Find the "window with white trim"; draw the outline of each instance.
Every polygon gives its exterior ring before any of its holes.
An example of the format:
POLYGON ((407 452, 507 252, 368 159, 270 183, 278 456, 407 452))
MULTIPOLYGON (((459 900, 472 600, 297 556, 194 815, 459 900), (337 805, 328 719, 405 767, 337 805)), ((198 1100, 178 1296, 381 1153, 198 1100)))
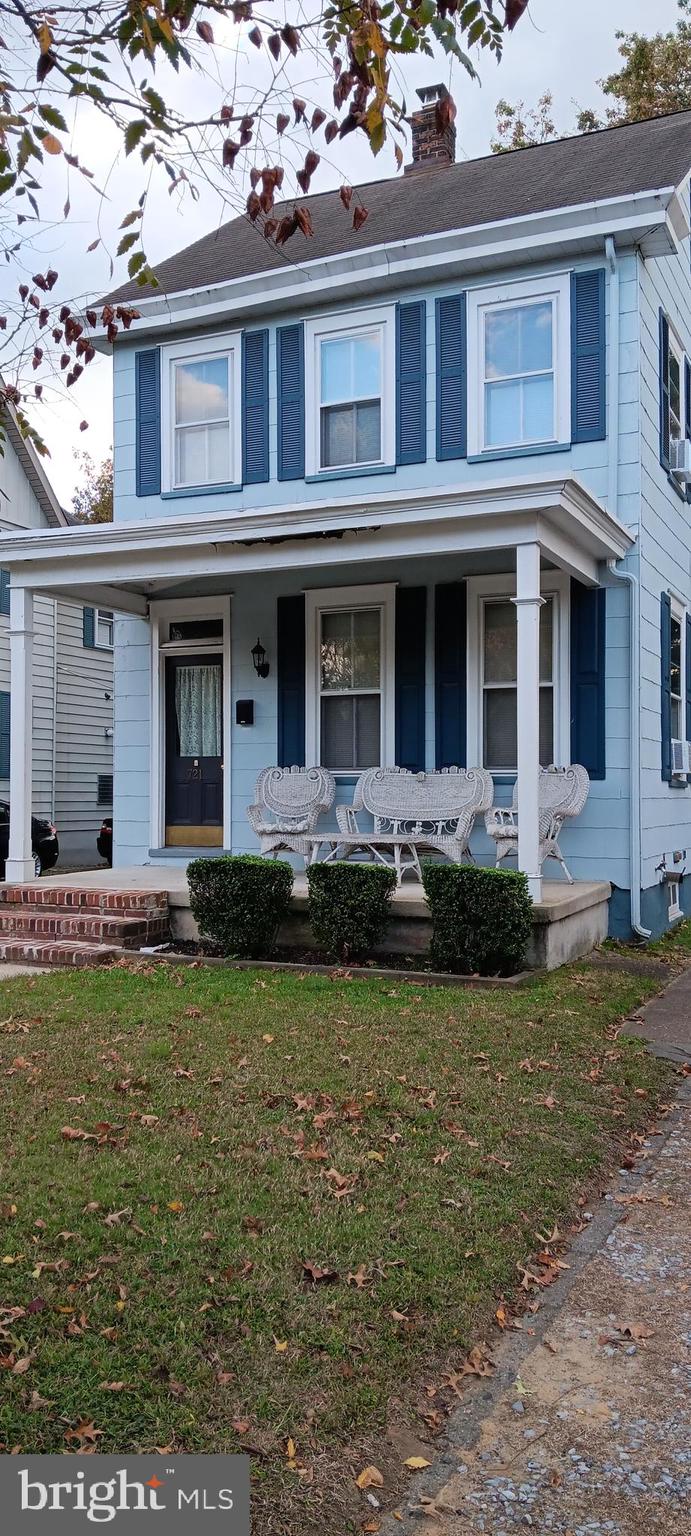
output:
POLYGON ((686 737, 685 718, 686 659, 684 639, 685 623, 685 608, 672 594, 671 599, 670 632, 670 685, 671 707, 671 735, 673 740, 684 741, 686 737))
POLYGON ((469 453, 522 450, 570 441, 570 286, 568 273, 553 278, 469 292, 468 379, 476 382, 469 392, 469 453))
POLYGON ((163 490, 170 491, 236 484, 241 481, 240 385, 240 337, 235 335, 191 342, 164 349, 162 354, 163 490))
POLYGON ((394 370, 395 366, 395 311, 391 308, 306 322, 306 463, 308 475, 391 465, 395 460, 394 370))
MULTIPOLYGON (((517 624, 515 603, 509 599, 487 599, 483 604, 482 688, 483 746, 483 765, 495 771, 515 771, 517 759, 517 624)), ((554 597, 547 597, 540 610, 540 675, 539 734, 540 762, 545 767, 554 761, 554 597)))
POLYGON ((394 704, 393 675, 395 608, 395 588, 389 584, 306 592, 307 657, 306 728, 307 758, 337 774, 352 773, 393 761, 394 704))
POLYGON ((685 379, 684 352, 670 326, 669 333, 668 362, 669 433, 670 441, 681 441, 684 436, 684 397, 685 379))
POLYGON ((114 616, 112 611, 97 608, 94 613, 94 644, 96 648, 112 649, 114 642, 114 616))

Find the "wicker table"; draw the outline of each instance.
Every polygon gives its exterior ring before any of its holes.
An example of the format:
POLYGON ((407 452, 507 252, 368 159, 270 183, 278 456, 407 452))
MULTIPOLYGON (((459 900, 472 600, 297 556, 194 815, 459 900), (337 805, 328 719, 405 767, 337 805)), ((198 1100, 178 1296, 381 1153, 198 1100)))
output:
POLYGON ((312 834, 304 840, 311 844, 310 863, 320 862, 329 863, 341 857, 347 859, 352 853, 361 852, 369 854, 372 860, 390 869, 392 860, 396 872, 397 884, 401 885, 403 874, 411 870, 418 880, 422 881, 422 876, 415 839, 411 834, 399 833, 393 834, 361 831, 357 833, 332 833, 312 834), (319 859, 320 850, 324 845, 329 850, 319 859))

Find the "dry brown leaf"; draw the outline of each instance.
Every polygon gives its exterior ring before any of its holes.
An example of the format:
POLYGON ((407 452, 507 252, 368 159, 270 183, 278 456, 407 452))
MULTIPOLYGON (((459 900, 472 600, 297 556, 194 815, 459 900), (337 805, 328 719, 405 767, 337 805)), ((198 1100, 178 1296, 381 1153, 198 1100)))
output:
POLYGON ((370 1465, 362 1470, 355 1479, 356 1484, 361 1490, 365 1490, 371 1487, 383 1487, 384 1483, 384 1479, 382 1474, 377 1467, 370 1465))
POLYGON ((431 1465, 429 1460, 422 1456, 416 1455, 412 1455, 405 1459, 403 1464, 411 1470, 421 1470, 431 1465))

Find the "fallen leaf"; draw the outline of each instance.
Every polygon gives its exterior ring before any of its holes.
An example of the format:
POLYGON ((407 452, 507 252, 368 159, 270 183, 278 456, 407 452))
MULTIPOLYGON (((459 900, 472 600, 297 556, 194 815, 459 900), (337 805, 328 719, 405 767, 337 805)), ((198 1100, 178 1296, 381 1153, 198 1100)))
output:
POLYGON ((616 1326, 616 1331, 624 1337, 637 1342, 653 1337, 655 1332, 649 1325, 642 1323, 631 1322, 616 1326))
POLYGON ((288 1341, 281 1341, 275 1336, 273 1336, 274 1345, 276 1353, 285 1353, 288 1348, 288 1341))
POLYGON ((174 1213, 180 1213, 184 1208, 184 1203, 179 1200, 168 1202, 168 1209, 174 1213))
POLYGON ((376 1466, 371 1465, 364 1468, 355 1479, 356 1485, 362 1490, 372 1487, 383 1487, 384 1483, 384 1479, 382 1474, 376 1466))
POLYGON ((116 1381, 110 1382, 104 1381, 99 1384, 100 1391, 101 1390, 112 1392, 120 1392, 126 1389, 126 1384, 122 1381, 116 1381))
POLYGON ((414 1455, 405 1459, 403 1464, 411 1470, 421 1470, 431 1465, 430 1461, 423 1457, 418 1455, 414 1455))
POLYGON ((92 1421, 81 1420, 76 1426, 65 1432, 64 1439, 67 1441, 75 1440, 79 1443, 80 1447, 87 1445, 95 1445, 98 1439, 103 1436, 104 1431, 97 1429, 92 1421))
POLYGON ((329 1268, 324 1268, 310 1261, 303 1261, 302 1266, 304 1277, 316 1284, 331 1284, 337 1282, 339 1278, 339 1274, 337 1270, 329 1268))

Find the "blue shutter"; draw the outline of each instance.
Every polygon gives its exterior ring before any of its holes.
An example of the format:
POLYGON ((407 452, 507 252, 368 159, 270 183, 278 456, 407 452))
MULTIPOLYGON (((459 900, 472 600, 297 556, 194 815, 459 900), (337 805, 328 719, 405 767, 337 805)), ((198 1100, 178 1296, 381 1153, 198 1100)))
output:
POLYGON ((691 617, 687 613, 685 623, 685 638, 686 694, 685 707, 686 741, 691 743, 691 617))
POLYGON ((305 602, 303 593, 293 596, 282 596, 277 599, 277 644, 278 766, 305 766, 305 602))
POLYGON ((436 769, 454 766, 466 767, 466 718, 467 696, 466 672, 467 634, 467 591, 465 582, 437 585, 435 589, 435 713, 436 769))
POLYGON ((95 644, 95 611, 93 607, 83 607, 83 646, 87 648, 94 648, 95 644))
POLYGON ((396 306, 396 461, 398 465, 418 464, 426 461, 426 302, 422 300, 396 306))
POLYGON ((304 389, 304 325, 301 323, 279 328, 277 334, 278 480, 303 479, 305 472, 305 412, 304 389))
POLYGON ((671 783, 672 773, 672 757, 671 742, 672 738, 671 717, 671 603, 669 593, 663 592, 661 598, 660 638, 661 652, 661 772, 663 780, 671 783))
POLYGON ((136 494, 141 497, 160 494, 161 486, 160 354, 160 348, 153 348, 135 353, 136 439, 136 494))
POLYGON ((659 317, 659 393, 660 415, 659 429, 660 447, 660 462, 667 471, 670 467, 670 410, 669 387, 669 325, 664 311, 660 308, 659 317))
POLYGON ((424 771, 425 761, 426 588, 398 588, 396 596, 395 672, 395 740, 396 764, 415 772, 424 771))
POLYGON ((467 452, 467 382, 466 295, 462 293, 437 299, 435 321, 436 349, 436 455, 438 461, 465 457, 467 452))
POLYGON ((269 480, 268 361, 268 329, 244 333, 242 349, 242 424, 243 482, 248 484, 263 483, 269 480))
POLYGON ((571 273, 571 338, 572 442, 577 443, 606 438, 605 320, 605 277, 604 268, 591 271, 571 273))
POLYGON ((592 779, 604 779, 606 775, 605 698, 606 588, 588 588, 572 578, 570 627, 571 643, 571 761, 583 765, 592 779))
POLYGON ((0 569, 0 614, 8 616, 10 612, 10 573, 5 569, 0 569))
POLYGON ((9 692, 0 692, 0 779, 9 779, 10 769, 10 723, 11 701, 9 692))

